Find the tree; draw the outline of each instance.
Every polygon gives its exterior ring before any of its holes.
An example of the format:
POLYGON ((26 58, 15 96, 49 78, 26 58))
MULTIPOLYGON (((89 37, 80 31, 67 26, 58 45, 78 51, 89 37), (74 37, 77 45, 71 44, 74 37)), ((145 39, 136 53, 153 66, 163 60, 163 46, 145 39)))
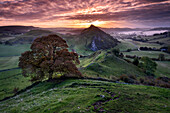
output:
POLYGON ((138 66, 139 62, 138 58, 134 58, 133 64, 137 66, 138 66))
POLYGON ((167 52, 170 53, 170 46, 168 46, 168 48, 167 52))
POLYGON ((118 49, 113 49, 110 51, 112 51, 114 55, 118 57, 120 52, 120 50, 118 49))
POLYGON ((150 76, 153 76, 157 66, 157 64, 149 58, 147 57, 142 57, 141 59, 142 63, 139 64, 139 67, 143 69, 146 74, 150 76))
POLYGON ((127 52, 131 52, 133 50, 131 49, 127 49, 127 52))
POLYGON ((165 55, 163 54, 159 54, 158 60, 163 61, 165 60, 165 55))
POLYGON ((23 68, 22 69, 23 75, 26 77, 30 76, 32 78, 31 81, 40 81, 48 78, 49 79, 53 79, 53 78, 56 74, 57 76, 76 77, 80 77, 82 76, 77 67, 76 68, 76 64, 79 64, 78 54, 74 52, 69 52, 67 48, 68 48, 68 46, 65 40, 64 40, 60 37, 56 35, 51 35, 47 36, 43 36, 45 37, 35 39, 32 45, 31 46, 31 51, 27 51, 23 53, 19 59, 19 67, 23 68))

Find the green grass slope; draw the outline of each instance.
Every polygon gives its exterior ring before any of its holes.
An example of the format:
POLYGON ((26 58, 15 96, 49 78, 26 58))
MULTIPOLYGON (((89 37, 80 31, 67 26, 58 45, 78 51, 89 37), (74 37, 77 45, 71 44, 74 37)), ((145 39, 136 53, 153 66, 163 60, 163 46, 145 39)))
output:
POLYGON ((16 37, 16 38, 9 40, 9 43, 14 44, 19 44, 20 43, 22 44, 25 43, 23 44, 28 43, 32 43, 34 39, 39 37, 46 36, 50 34, 53 34, 53 32, 46 30, 42 30, 38 29, 40 30, 36 29, 38 30, 30 30, 30 31, 25 33, 22 35, 16 37))
POLYGON ((130 52, 123 52, 124 55, 129 55, 134 56, 135 55, 141 57, 146 56, 150 58, 158 58, 159 56, 159 54, 164 54, 164 55, 166 59, 170 59, 170 54, 164 52, 158 51, 132 51, 130 52))
POLYGON ((0 72, 0 100, 5 98, 6 97, 11 96, 15 94, 15 92, 13 92, 14 88, 19 88, 18 90, 24 89, 26 87, 32 84, 31 83, 29 80, 31 78, 26 78, 23 76, 22 75, 21 69, 15 69, 13 70, 12 70, 0 72))
POLYGON ((110 79, 114 76, 121 76, 122 74, 138 76, 144 76, 144 73, 136 66, 132 64, 128 63, 122 59, 119 58, 114 55, 109 50, 107 51, 98 51, 87 57, 80 59, 81 62, 79 66, 84 76, 93 77, 101 77, 105 78, 110 79))
POLYGON ((170 77, 170 70, 169 72, 170 68, 170 62, 168 61, 157 61, 156 63, 158 64, 157 69, 155 73, 156 76, 163 76, 170 77))
POLYGON ((82 55, 88 55, 94 52, 88 48, 88 46, 91 42, 91 40, 90 39, 86 39, 78 36, 60 36, 64 38, 69 46, 70 51, 71 50, 74 50, 78 53, 82 55))
POLYGON ((41 83, 30 89, 10 99, 3 101, 1 101, 0 106, 0 112, 3 113, 7 112, 12 113, 42 113, 72 113, 87 112, 85 113, 106 112, 111 113, 124 112, 128 112, 133 113, 131 112, 140 113, 144 112, 151 113, 159 113, 157 112, 167 113, 170 109, 170 103, 169 96, 170 90, 162 88, 146 86, 132 85, 127 85, 114 83, 97 81, 91 80, 66 80, 61 83, 55 83, 45 82, 41 83))
POLYGON ((22 45, 21 44, 10 46, 11 45, 6 45, 0 44, 0 48, 1 52, 0 53, 0 57, 4 57, 15 56, 20 56, 21 54, 22 53, 29 50, 29 49, 31 45, 30 44, 26 44, 22 45))
POLYGON ((18 67, 18 64, 19 56, 13 56, 11 57, 0 57, 0 70, 11 69, 9 68, 14 68, 18 67))

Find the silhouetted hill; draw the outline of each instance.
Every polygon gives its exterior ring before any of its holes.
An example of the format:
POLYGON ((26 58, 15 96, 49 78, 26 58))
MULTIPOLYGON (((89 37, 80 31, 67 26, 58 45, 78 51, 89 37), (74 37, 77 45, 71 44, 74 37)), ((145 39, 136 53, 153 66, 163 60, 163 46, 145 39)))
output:
POLYGON ((9 44, 19 44, 28 43, 32 43, 34 39, 38 38, 39 37, 45 36, 51 34, 53 34, 53 32, 46 30, 37 29, 35 30, 30 30, 30 31, 18 36, 15 38, 8 41, 9 44))
POLYGON ((37 27, 29 26, 0 26, 0 33, 4 33, 13 34, 19 34, 27 32, 30 30, 37 29, 37 27))
POLYGON ((81 54, 85 54, 89 52, 89 51, 93 52, 94 51, 107 49, 115 47, 119 41, 103 31, 99 28, 93 25, 90 26, 90 27, 83 30, 82 31, 80 34, 81 35, 74 36, 70 36, 64 37, 67 41, 69 45, 71 48, 72 49, 77 50, 75 51, 81 54))

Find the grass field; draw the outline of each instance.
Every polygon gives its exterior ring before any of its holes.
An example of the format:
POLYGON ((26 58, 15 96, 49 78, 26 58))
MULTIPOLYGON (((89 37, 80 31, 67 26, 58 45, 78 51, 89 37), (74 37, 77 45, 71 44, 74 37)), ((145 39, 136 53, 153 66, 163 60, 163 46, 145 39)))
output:
POLYGON ((169 96, 170 90, 168 89, 155 87, 135 85, 128 85, 113 83, 90 80, 66 80, 63 82, 58 84, 58 83, 43 82, 21 94, 0 103, 0 112, 22 113, 26 112, 35 113, 39 112, 54 113, 54 112, 61 113, 75 113, 84 112, 88 113, 103 112, 108 112, 112 113, 121 112, 132 112, 139 113, 143 112, 152 113, 156 113, 160 112, 164 113, 168 113, 170 107, 170 103, 169 96))
POLYGON ((164 54, 166 59, 170 59, 170 54, 164 52, 156 51, 133 51, 129 52, 123 52, 124 55, 130 55, 134 56, 135 55, 140 57, 145 56, 149 57, 150 58, 158 58, 159 54, 164 54))
POLYGON ((119 43, 115 48, 115 49, 119 49, 121 51, 126 51, 128 49, 138 49, 138 46, 129 41, 125 39, 126 40, 118 40, 122 43, 119 43))
POLYGON ((120 76, 123 74, 131 75, 142 76, 145 74, 136 66, 132 64, 128 63, 122 59, 119 58, 115 56, 111 53, 107 53, 107 51, 99 51, 85 58, 81 59, 80 67, 84 69, 81 70, 84 75, 85 76, 92 77, 96 76, 105 78, 110 79, 115 76, 119 77, 120 76))
POLYGON ((142 47, 149 47, 158 49, 162 47, 162 45, 154 43, 149 43, 145 42, 135 41, 129 40, 129 41, 137 46, 139 47, 137 48, 142 47))
POLYGON ((28 50, 29 50, 30 46, 30 44, 26 44, 22 45, 21 44, 17 45, 12 45, 14 46, 0 44, 0 48, 1 52, 0 53, 0 57, 16 56, 20 56, 21 54, 22 53, 28 50))
POLYGON ((170 62, 166 61, 157 61, 156 63, 158 64, 157 69, 155 73, 155 75, 159 76, 163 76, 170 77, 170 62))
POLYGON ((155 42, 153 43, 159 42, 163 43, 165 43, 163 44, 168 46, 170 43, 170 37, 167 38, 157 39, 149 41, 150 42, 155 42))
POLYGON ((21 71, 21 69, 16 69, 14 70, 7 71, 1 72, 0 73, 0 86, 1 84, 0 91, 0 100, 6 97, 14 95, 14 91, 13 93, 14 88, 19 88, 19 90, 20 90, 30 85, 32 83, 30 82, 29 81, 30 78, 24 78, 26 77, 22 76, 21 71))
POLYGON ((11 57, 0 57, 0 70, 11 69, 9 68, 14 68, 18 67, 18 64, 19 56, 13 56, 11 57))
MULTIPOLYGON (((102 81, 90 80, 74 79, 76 80, 66 80, 60 83, 56 82, 43 82, 32 88, 12 98, 5 101, 0 102, 0 113, 21 113, 28 112, 32 113, 43 112, 51 113, 56 112, 66 113, 75 112, 75 113, 82 112, 86 112, 90 113, 97 112, 108 112, 112 113, 123 112, 134 112, 139 113, 143 112, 152 113, 168 113, 170 109, 170 95, 169 97, 170 90, 168 89, 148 86, 136 85, 129 85, 114 83, 106 82, 102 81)), ((100 77, 112 80, 115 77, 119 77, 123 74, 130 75, 134 75, 137 77, 144 77, 145 75, 138 67, 132 64, 128 63, 122 59, 115 56, 109 50, 103 51, 98 51, 94 53, 92 51, 88 51, 84 48, 80 45, 76 46, 76 50, 85 55, 92 53, 90 56, 80 59, 81 63, 79 67, 84 76, 93 77, 100 77)), ((30 78, 23 77, 21 73, 21 69, 12 69, 14 70, 2 71, 0 73, 0 101, 6 97, 15 95, 14 88, 23 89, 32 84, 29 80, 30 78)), ((28 43, 23 45, 8 46, 6 45, 0 45, 0 70, 4 70, 18 67, 18 59, 21 53, 29 49, 30 45, 28 43)), ((170 58, 170 55, 166 53, 154 51, 132 51, 130 52, 124 52, 124 54, 142 56, 147 56, 153 58, 158 58, 158 55, 161 53, 165 54, 165 58, 170 58)), ((157 69, 155 73, 157 77, 160 76, 165 76, 169 77, 170 62, 159 61, 157 69)), ((129 49, 137 49, 136 45, 131 42, 122 41, 116 48, 118 48, 122 51, 129 49)))

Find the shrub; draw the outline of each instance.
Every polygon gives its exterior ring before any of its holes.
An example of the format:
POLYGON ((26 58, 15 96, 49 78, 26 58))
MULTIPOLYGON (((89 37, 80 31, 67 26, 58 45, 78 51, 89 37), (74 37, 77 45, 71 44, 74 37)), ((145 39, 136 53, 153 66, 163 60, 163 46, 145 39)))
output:
POLYGON ((18 86, 17 88, 16 86, 13 90, 13 93, 17 93, 19 90, 18 86))
POLYGON ((159 54, 159 58, 158 56, 159 61, 164 61, 165 59, 165 55, 163 54, 159 54))
POLYGON ((133 62, 134 65, 138 66, 139 62, 138 58, 135 58, 133 62))
POLYGON ((144 79, 142 78, 139 79, 140 83, 144 83, 144 79))
POLYGON ((110 78, 111 80, 116 81, 119 79, 115 76, 111 75, 110 78))
POLYGON ((129 77, 126 75, 122 75, 120 76, 120 80, 121 80, 127 83, 134 83, 134 80, 129 77))
POLYGON ((136 76, 134 75, 129 75, 130 78, 136 80, 136 76))
POLYGON ((114 55, 118 57, 120 52, 120 50, 118 49, 113 49, 111 50, 114 55))
POLYGON ((141 67, 145 73, 149 76, 154 76, 154 72, 155 72, 157 66, 156 62, 152 61, 150 58, 146 57, 142 57, 141 60, 142 61, 139 65, 140 69, 141 67))
POLYGON ((131 52, 133 50, 131 49, 127 49, 127 52, 131 52))

